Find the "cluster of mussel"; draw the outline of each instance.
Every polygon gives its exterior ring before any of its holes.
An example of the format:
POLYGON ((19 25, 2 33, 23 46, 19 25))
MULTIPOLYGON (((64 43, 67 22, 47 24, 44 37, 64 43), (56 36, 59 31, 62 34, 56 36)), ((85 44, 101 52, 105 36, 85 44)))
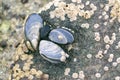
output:
POLYGON ((39 14, 35 13, 31 13, 33 14, 29 15, 25 23, 24 34, 25 32, 26 41, 26 45, 28 48, 29 49, 33 51, 37 50, 38 49, 41 56, 48 61, 54 63, 65 62, 66 58, 70 57, 69 56, 60 46, 60 44, 66 44, 73 43, 74 39, 74 38, 71 31, 67 29, 63 28, 50 29, 52 28, 48 25, 44 25, 43 19, 42 18, 39 14), (47 40, 46 38, 47 36, 47 40))

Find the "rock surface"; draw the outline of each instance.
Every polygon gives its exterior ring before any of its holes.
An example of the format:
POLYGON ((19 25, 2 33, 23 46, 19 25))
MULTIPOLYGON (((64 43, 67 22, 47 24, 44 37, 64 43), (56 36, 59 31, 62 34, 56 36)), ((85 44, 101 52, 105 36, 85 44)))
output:
MULTIPOLYGON (((0 78, 4 80, 7 80, 2 76, 9 76, 8 72, 7 74, 8 68, 12 62, 7 62, 4 60, 11 61, 11 59, 10 55, 14 57, 16 51, 18 55, 19 54, 21 53, 18 51, 21 40, 24 39, 23 33, 23 23, 27 14, 33 13, 38 11, 39 13, 42 17, 48 24, 52 26, 52 28, 65 27, 70 29, 75 32, 74 33, 75 40, 73 44, 63 45, 62 48, 69 54, 70 58, 64 63, 54 64, 50 63, 42 58, 38 52, 38 51, 32 53, 33 57, 32 62, 34 63, 30 66, 36 70, 40 70, 44 73, 49 74, 49 80, 120 80, 120 73, 119 69, 120 63, 120 10, 120 1, 118 0, 65 0, 55 0, 49 3, 45 6, 41 8, 39 4, 40 4, 39 0, 36 0, 36 2, 29 0, 28 3, 22 4, 18 1, 18 5, 11 5, 17 3, 16 1, 12 0, 8 2, 5 0, 3 2, 4 7, 4 11, 0 13, 0 18, 4 19, 2 18, 5 16, 9 16, 5 18, 9 20, 8 21, 12 22, 11 25, 10 29, 5 29, 8 30, 12 29, 11 34, 7 35, 11 32, 7 32, 6 35, 10 37, 3 37, 5 34, 0 35, 0 37, 4 40, 8 39, 8 46, 5 50, 3 49, 0 63, 2 63, 0 66, 0 78), (22 9, 24 5, 25 9, 22 9), (18 39, 18 35, 20 36, 18 39), (22 32, 21 34, 18 33, 22 32), (9 6, 10 8, 7 7, 9 6)), ((22 61, 18 59, 15 64, 18 64, 22 66, 24 65, 22 64, 27 62, 26 61, 22 61)), ((1 7, 0 10, 1 12, 1 7)))
MULTIPOLYGON (((82 80, 118 80, 114 77, 119 76, 119 72, 117 68, 112 65, 120 56, 120 50, 119 46, 120 36, 120 30, 119 32, 120 26, 120 20, 119 22, 120 16, 116 12, 118 7, 117 6, 118 4, 119 8, 120 1, 116 0, 110 1, 112 0, 103 0, 105 1, 97 0, 54 0, 54 1, 48 4, 44 7, 41 9, 40 14, 46 22, 48 22, 54 28, 62 27, 66 27, 74 31, 74 34, 75 40, 73 44, 64 46, 63 47, 68 53, 70 55, 70 59, 64 64, 55 65, 51 64, 50 65, 52 66, 44 66, 44 69, 48 71, 45 71, 50 74, 50 80, 78 80, 82 78, 82 80), (83 71, 84 73, 84 77, 79 76, 79 78, 73 77, 72 79, 72 74, 75 73, 79 73, 79 71, 83 71), (67 67, 71 69, 70 74, 66 76, 64 75, 64 71, 67 67), (107 71, 105 71, 104 68, 106 66, 110 69, 107 71), (68 48, 72 45, 72 48, 69 52, 68 48), (89 58, 89 54, 93 55, 89 58), (113 54, 113 56, 109 55, 113 54), (107 38, 105 37, 108 36, 107 38)), ((118 65, 120 65, 119 63, 118 61, 118 65)))

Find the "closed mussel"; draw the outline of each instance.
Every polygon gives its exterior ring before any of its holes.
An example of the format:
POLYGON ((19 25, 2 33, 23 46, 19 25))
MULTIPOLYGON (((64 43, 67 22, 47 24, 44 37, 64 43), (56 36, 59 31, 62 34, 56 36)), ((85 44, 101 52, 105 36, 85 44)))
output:
POLYGON ((61 47, 54 43, 50 41, 45 40, 41 40, 40 43, 39 48, 39 52, 42 57, 50 62, 54 63, 65 62, 66 58, 70 56, 69 55, 65 53, 63 49, 61 47))
POLYGON ((48 25, 46 25, 40 29, 40 38, 44 39, 44 38, 48 37, 49 31, 50 33, 51 27, 48 25))
POLYGON ((28 49, 29 47, 31 49, 32 47, 34 51, 35 49, 36 51, 38 43, 40 36, 40 32, 39 32, 42 27, 43 27, 43 20, 40 15, 39 15, 35 13, 34 13, 30 15, 29 15, 26 21, 24 31, 27 42, 28 49))
POLYGON ((56 28, 58 29, 53 29, 49 34, 49 39, 54 42, 61 44, 63 44, 72 43, 74 40, 73 34, 69 31, 65 29, 61 28, 56 28))

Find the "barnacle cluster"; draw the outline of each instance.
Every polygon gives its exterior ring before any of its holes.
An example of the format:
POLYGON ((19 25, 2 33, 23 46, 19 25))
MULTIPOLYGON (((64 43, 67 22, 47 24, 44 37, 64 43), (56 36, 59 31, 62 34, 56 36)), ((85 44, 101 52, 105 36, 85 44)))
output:
MULTIPOLYGON (((120 28, 118 24, 117 27, 113 25, 113 22, 115 22, 119 24, 120 20, 120 1, 118 0, 109 0, 105 2, 102 2, 98 5, 97 5, 91 1, 75 0, 70 0, 69 2, 65 1, 55 0, 53 2, 54 7, 55 6, 54 10, 52 9, 49 14, 51 19, 57 18, 58 21, 59 19, 62 21, 66 20, 67 17, 71 21, 67 21, 69 22, 74 21, 74 23, 78 21, 78 25, 80 26, 74 29, 78 29, 79 27, 88 29, 89 30, 93 30, 93 34, 94 38, 93 39, 95 42, 97 47, 94 47, 97 49, 95 49, 96 51, 95 52, 93 48, 92 50, 94 51, 91 53, 89 51, 87 55, 85 52, 87 59, 91 60, 93 59, 97 60, 94 62, 99 63, 95 66, 88 66, 91 67, 96 70, 95 71, 93 75, 91 72, 90 77, 91 75, 95 77, 95 79, 99 79, 109 71, 111 71, 111 67, 115 70, 118 65, 120 65, 119 63, 120 59, 118 55, 120 47, 120 42, 119 37, 120 28), (94 22, 88 21, 90 20, 83 21, 82 20, 80 25, 78 19, 81 19, 82 16, 85 19, 96 19, 92 21, 94 22), (88 5, 91 9, 92 10, 85 10, 85 9, 88 5), (107 61, 105 62, 104 62, 104 58, 107 61), (95 14, 95 10, 97 13, 99 14, 95 14), (103 62, 104 64, 105 65, 101 65, 103 62), (92 16, 95 15, 96 17, 92 16), (98 12, 97 10, 98 8, 98 12), (116 20, 117 18, 117 22, 116 20), (114 29, 115 27, 115 31, 114 29), (100 62, 101 64, 99 64, 100 62), (103 70, 103 74, 102 72, 103 70), (111 30, 112 29, 114 30, 111 30), (116 30, 117 29, 119 30, 116 30)), ((67 68, 65 70, 64 75, 66 75, 70 76, 75 79, 84 79, 88 78, 87 73, 89 73, 89 70, 88 72, 84 69, 87 72, 81 71, 81 76, 78 75, 80 75, 79 71, 75 71, 70 74, 72 72, 70 72, 72 68, 68 68, 68 65, 67 68)), ((116 73, 112 79, 119 80, 120 78, 119 74, 116 73)), ((73 63, 79 62, 79 57, 76 57, 76 55, 73 59, 73 63)), ((72 48, 76 50, 76 45, 72 48)), ((81 45, 79 42, 78 43, 78 45, 81 45)), ((79 50, 79 46, 77 49, 78 50, 79 50)), ((77 26, 71 25, 75 27, 77 26)), ((75 69, 78 70, 80 69, 75 69)), ((87 44, 87 41, 86 42, 87 44)))
POLYGON ((108 2, 110 8, 111 6, 112 8, 110 12, 110 16, 111 16, 113 20, 116 19, 120 22, 120 1, 118 0, 109 0, 109 4, 108 2))
POLYGON ((91 17, 97 9, 97 7, 92 3, 89 2, 91 1, 87 1, 86 4, 84 5, 81 1, 81 0, 76 1, 78 0, 72 0, 72 3, 68 4, 64 2, 61 1, 57 2, 59 1, 55 2, 54 3, 55 8, 56 6, 55 10, 50 12, 50 17, 52 18, 56 18, 54 17, 59 18, 64 21, 65 19, 65 15, 67 15, 67 16, 70 20, 71 21, 77 20, 77 16, 80 16, 85 18, 86 19, 92 18, 91 17), (88 6, 92 9, 90 10, 84 10, 85 5, 87 6, 88 6), (76 2, 78 5, 75 5, 76 2))
POLYGON ((17 49, 12 60, 13 60, 13 64, 11 64, 11 69, 12 67, 11 72, 11 79, 9 80, 18 80, 25 79, 30 80, 37 79, 48 80, 49 76, 48 74, 44 74, 41 70, 38 70, 32 67, 32 64, 34 64, 33 60, 32 62, 33 57, 32 53, 31 55, 25 54, 24 50, 25 52, 26 50, 27 53, 27 47, 26 47, 25 46, 24 42, 22 40, 22 42, 17 49), (18 62, 22 61, 21 62, 21 63, 18 62))

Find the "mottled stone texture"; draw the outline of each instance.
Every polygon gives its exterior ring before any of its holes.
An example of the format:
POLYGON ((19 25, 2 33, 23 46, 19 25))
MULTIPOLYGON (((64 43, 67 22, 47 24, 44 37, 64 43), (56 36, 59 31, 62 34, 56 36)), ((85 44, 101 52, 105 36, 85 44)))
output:
MULTIPOLYGON (((108 20, 106 20, 102 19, 104 18, 98 19, 99 15, 101 15, 104 9, 100 8, 100 4, 106 4, 109 2, 106 0, 90 0, 90 3, 93 3, 96 7, 97 5, 97 9, 94 14, 90 19, 85 19, 82 17, 77 16, 77 20, 70 22, 69 17, 68 19, 67 15, 64 21, 62 21, 58 18, 55 18, 51 19, 49 13, 49 12, 54 10, 55 8, 55 6, 53 5, 48 9, 44 11, 43 10, 40 14, 44 20, 54 28, 57 28, 57 26, 62 27, 64 27, 63 26, 71 29, 75 32, 74 34, 75 40, 73 44, 72 43, 73 49, 69 51, 67 49, 69 45, 62 45, 62 46, 64 49, 70 56, 66 63, 54 64, 52 64, 48 62, 40 62, 40 64, 41 64, 39 68, 41 68, 44 72, 49 74, 50 76, 50 80, 75 80, 77 79, 73 79, 71 76, 73 72, 78 72, 82 70, 84 71, 85 75, 85 80, 114 80, 114 77, 120 74, 119 69, 120 69, 118 66, 117 69, 114 67, 112 67, 112 63, 109 63, 107 60, 110 53, 113 53, 114 55, 115 56, 113 61, 115 61, 118 56, 119 58, 120 54, 120 49, 115 49, 116 44, 117 44, 120 39, 120 34, 118 31, 118 29, 120 25, 115 19, 113 23, 110 23, 108 18, 108 20), (112 33, 116 33, 117 37, 115 42, 113 43, 108 51, 108 53, 104 55, 105 56, 101 59, 96 59, 95 56, 98 52, 100 50, 104 51, 105 49, 105 44, 103 40, 103 39, 105 35, 109 35, 111 38, 112 33), (100 34, 101 40, 98 42, 94 40, 94 32, 99 32, 100 34), (64 71, 66 67, 71 67, 70 76, 64 76, 64 71), (90 25, 91 26, 87 29, 83 28, 80 27, 82 23, 89 23, 90 25), (95 76, 94 76, 96 72, 100 72, 101 73, 101 77, 97 79, 95 76), (108 66, 110 70, 107 72, 104 71, 103 68, 106 64, 108 66), (98 29, 94 29, 93 25, 95 24, 96 23, 100 24, 100 26, 98 29), (87 59, 86 55, 90 53, 94 56, 91 59, 87 59), (102 24, 106 21, 109 23, 106 25, 106 26, 102 24), (75 57, 78 60, 75 62, 73 61, 75 57)), ((64 0, 64 2, 69 3, 71 3, 71 0, 64 0)), ((84 10, 85 9, 89 9, 89 6, 85 6, 84 10)), ((110 14, 110 10, 106 13, 109 15, 110 14)), ((84 0, 82 2, 84 3, 88 0, 84 0)), ((76 5, 78 4, 76 3, 75 3, 76 5)), ((36 64, 38 65, 37 63, 36 64)))

